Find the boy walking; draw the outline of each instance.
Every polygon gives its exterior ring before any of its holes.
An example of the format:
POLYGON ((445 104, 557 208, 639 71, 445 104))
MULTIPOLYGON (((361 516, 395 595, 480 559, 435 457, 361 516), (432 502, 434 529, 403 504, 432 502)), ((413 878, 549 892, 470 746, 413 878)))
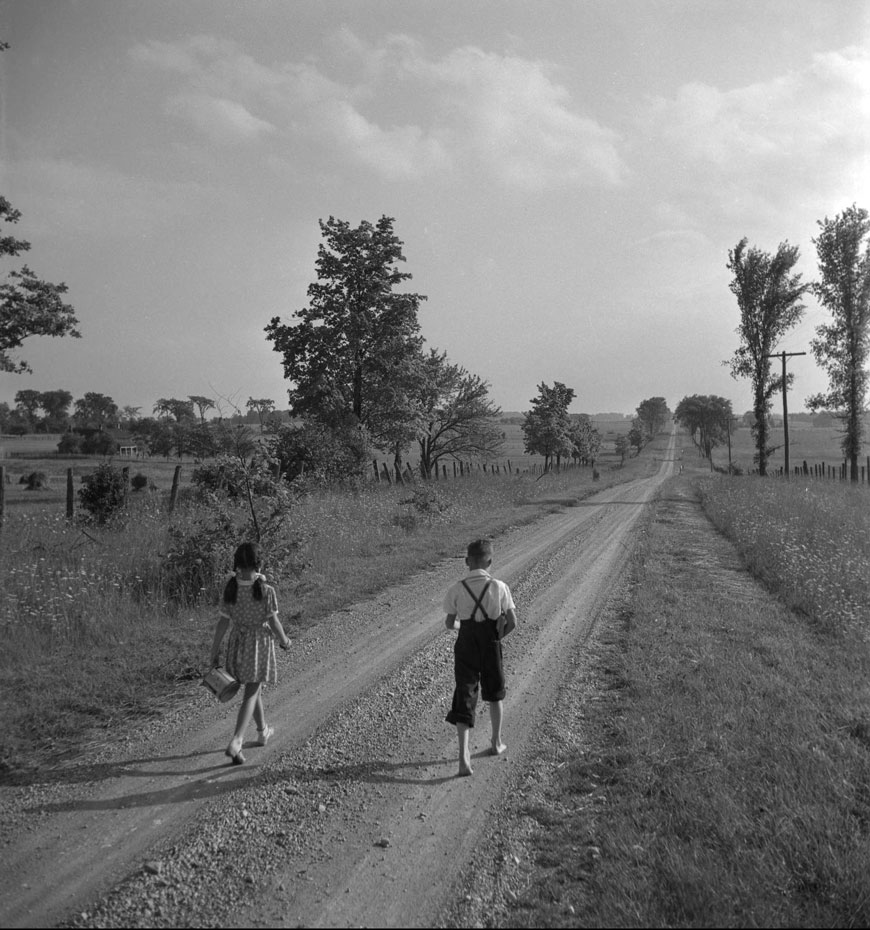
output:
POLYGON ((479 692, 489 705, 492 731, 491 753, 501 755, 507 748, 501 737, 505 688, 501 640, 516 627, 515 605, 509 587, 489 574, 493 552, 492 542, 480 539, 469 544, 465 561, 469 571, 467 576, 450 587, 444 599, 447 629, 458 629, 459 633, 454 647, 455 665, 455 687, 451 709, 445 719, 456 726, 459 746, 459 776, 472 776, 469 748, 469 729, 474 726, 476 708, 479 692))

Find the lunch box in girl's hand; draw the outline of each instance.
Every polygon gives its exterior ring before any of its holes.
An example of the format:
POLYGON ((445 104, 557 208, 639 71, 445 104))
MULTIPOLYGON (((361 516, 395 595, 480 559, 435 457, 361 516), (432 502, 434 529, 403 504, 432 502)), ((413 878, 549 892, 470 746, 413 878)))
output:
POLYGON ((237 681, 222 668, 218 667, 211 670, 202 680, 202 685, 209 689, 218 699, 221 703, 225 703, 233 698, 240 688, 240 683, 237 681))

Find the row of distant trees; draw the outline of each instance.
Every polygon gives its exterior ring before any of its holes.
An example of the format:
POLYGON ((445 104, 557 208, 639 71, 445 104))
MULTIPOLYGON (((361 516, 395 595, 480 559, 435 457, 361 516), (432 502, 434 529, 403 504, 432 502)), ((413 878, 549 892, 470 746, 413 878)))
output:
MULTIPOLYGON (((76 429, 84 431, 123 430, 133 433, 148 417, 140 416, 141 406, 119 406, 110 396, 96 392, 88 392, 73 404, 73 395, 68 391, 60 389, 48 391, 24 389, 15 394, 13 407, 0 401, 0 432, 16 435, 61 433, 76 429)), ((221 412, 206 419, 207 411, 218 409, 214 399, 192 394, 187 399, 161 398, 153 408, 153 418, 188 425, 222 422, 257 424, 264 428, 268 425, 276 426, 285 421, 288 416, 277 411, 274 400, 249 398, 244 415, 234 404, 232 414, 226 416, 221 412)))
POLYGON ((799 258, 799 249, 784 241, 773 254, 748 245, 745 237, 729 252, 730 288, 739 302, 740 322, 737 331, 741 341, 729 363, 734 378, 748 378, 752 384, 754 421, 752 429, 756 447, 755 460, 761 475, 766 474, 767 462, 772 449, 769 443, 770 415, 773 395, 790 387, 794 375, 789 373, 784 384, 781 370, 773 363, 781 339, 801 320, 804 311, 803 296, 811 292, 830 314, 830 322, 818 326, 810 347, 817 362, 828 374, 829 390, 806 398, 808 409, 834 411, 843 428, 842 450, 850 465, 850 480, 858 482, 868 384, 867 366, 870 344, 870 214, 855 204, 836 216, 818 222, 820 233, 813 241, 817 252, 820 279, 807 283, 793 270, 799 258))

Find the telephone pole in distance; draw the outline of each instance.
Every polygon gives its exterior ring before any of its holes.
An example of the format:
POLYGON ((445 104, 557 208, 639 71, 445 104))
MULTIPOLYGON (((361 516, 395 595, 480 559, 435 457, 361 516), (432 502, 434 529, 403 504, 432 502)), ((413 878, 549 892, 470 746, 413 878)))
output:
POLYGON ((784 472, 787 480, 790 480, 789 443, 788 422, 787 391, 787 379, 786 362, 787 358, 795 356, 805 356, 807 352, 795 352, 789 353, 784 352, 766 355, 765 358, 781 358, 782 362, 782 386, 783 408, 784 445, 785 453, 784 472))

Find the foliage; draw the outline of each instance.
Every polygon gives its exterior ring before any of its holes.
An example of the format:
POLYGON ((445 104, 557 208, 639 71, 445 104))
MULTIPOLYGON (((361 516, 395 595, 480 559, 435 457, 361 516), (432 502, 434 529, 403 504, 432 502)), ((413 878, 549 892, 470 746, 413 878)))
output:
POLYGON ((646 441, 645 431, 642 427, 640 419, 636 417, 632 422, 632 426, 627 435, 627 441, 630 446, 634 448, 639 455, 646 441))
POLYGON ((765 475, 770 451, 768 444, 768 416, 772 395, 783 388, 781 376, 772 375, 770 357, 782 336, 800 320, 804 309, 801 299, 810 286, 801 283, 801 275, 792 273, 799 256, 799 248, 782 242, 773 256, 755 247, 746 249, 748 239, 743 238, 729 254, 728 268, 734 273, 729 288, 736 295, 740 314, 740 323, 736 331, 742 341, 729 363, 733 378, 747 377, 752 383, 755 422, 752 428, 756 443, 756 461, 761 475, 765 475))
POLYGON ((545 456, 545 470, 549 469, 552 459, 559 465, 563 456, 570 455, 573 447, 570 419, 567 410, 575 395, 574 390, 557 381, 550 387, 543 382, 538 387, 539 395, 531 399, 532 409, 525 414, 522 426, 526 452, 530 454, 539 454, 545 456))
POLYGON ((498 454, 503 442, 504 435, 497 420, 500 410, 489 398, 489 386, 486 381, 447 361, 446 354, 433 350, 422 359, 423 376, 420 388, 420 426, 417 436, 420 455, 420 472, 426 477, 437 471, 440 459, 481 458, 485 460, 498 454))
POLYGON ((215 408, 215 402, 210 398, 198 395, 192 395, 187 398, 191 405, 196 408, 200 421, 201 426, 205 424, 205 411, 215 408))
POLYGON ((858 456, 861 450, 863 428, 862 417, 868 386, 867 362, 870 348, 870 218, 868 211, 853 205, 832 220, 818 221, 822 232, 815 240, 822 279, 813 285, 813 293, 832 316, 832 323, 818 326, 811 347, 817 362, 828 372, 829 392, 808 398, 807 405, 812 409, 830 408, 840 411, 844 427, 842 450, 850 463, 851 481, 858 481, 858 456))
POLYGON ((265 446, 271 457, 277 462, 280 475, 289 480, 305 478, 309 481, 326 485, 337 482, 355 481, 361 478, 367 462, 368 448, 365 435, 361 430, 351 427, 340 428, 328 425, 316 419, 308 419, 300 426, 283 425, 268 435, 265 446))
POLYGON ((102 463, 91 474, 83 476, 84 486, 80 489, 78 494, 81 507, 89 513, 91 519, 99 525, 103 525, 122 510, 126 502, 126 493, 125 480, 122 471, 107 463, 102 463))
POLYGON ((154 406, 153 411, 157 416, 173 419, 177 422, 181 422, 194 419, 194 403, 192 399, 184 400, 173 398, 160 398, 154 406))
POLYGON ((132 490, 137 491, 143 490, 149 486, 149 480, 147 476, 142 473, 138 473, 131 478, 131 486, 132 490))
POLYGON ((168 527, 169 546, 164 558, 162 568, 164 593, 170 600, 184 607, 195 605, 204 597, 213 596, 219 585, 219 579, 232 567, 232 554, 240 534, 229 510, 225 507, 214 506, 199 512, 199 516, 193 519, 183 517, 168 527))
POLYGON ((118 449, 118 444, 110 434, 106 432, 95 430, 89 430, 84 435, 81 446, 81 451, 86 454, 93 455, 112 455, 116 453, 118 449))
POLYGON ((712 451, 714 447, 727 440, 733 415, 730 401, 720 396, 706 395, 693 395, 684 397, 677 406, 675 416, 676 421, 688 430, 693 441, 708 459, 712 457, 712 451))
POLYGON ((591 417, 586 414, 580 414, 571 421, 569 432, 572 446, 571 453, 572 458, 584 464, 590 464, 594 466, 601 444, 601 437, 598 429, 594 427, 591 417))
POLYGON ((80 454, 82 450, 82 442, 83 438, 80 434, 73 432, 68 432, 63 434, 57 446, 57 452, 64 454, 80 454))
POLYGON ((255 412, 259 423, 262 428, 265 424, 269 415, 275 411, 275 401, 267 398, 261 398, 257 399, 249 397, 246 403, 246 409, 250 412, 255 412))
MULTIPOLYGON (((8 282, 0 285, 0 371, 19 373, 32 371, 26 361, 16 361, 11 353, 23 344, 24 339, 34 335, 79 337, 74 309, 61 299, 68 289, 65 284, 55 285, 38 278, 28 266, 24 265, 20 270, 9 272, 8 282)), ((30 243, 8 235, 0 236, 0 255, 16 256, 30 249, 30 243)), ((16 224, 22 215, 0 194, 0 222, 16 224)))
POLYGON ((616 454, 620 457, 620 467, 624 464, 625 457, 629 452, 631 445, 630 434, 621 434, 616 437, 614 444, 616 454))
POLYGON ((97 392, 87 392, 84 397, 76 400, 74 407, 75 412, 74 416, 77 425, 82 428, 101 430, 107 427, 113 427, 117 425, 119 412, 118 407, 111 397, 97 392))
POLYGON ((333 217, 319 223, 324 240, 319 246, 316 265, 318 280, 308 287, 309 306, 296 313, 297 324, 286 325, 275 316, 265 330, 275 350, 283 355, 284 377, 294 385, 289 392, 292 413, 299 418, 315 417, 330 427, 362 426, 384 447, 394 446, 394 432, 406 422, 408 411, 394 388, 403 371, 412 365, 421 345, 417 313, 424 296, 395 290, 412 275, 398 270, 398 263, 403 261, 402 244, 393 231, 393 219, 384 216, 373 226, 364 220, 357 228, 333 217))
POLYGON ((636 410, 638 427, 642 433, 644 441, 650 440, 664 428, 671 414, 664 397, 653 397, 642 401, 636 410))

